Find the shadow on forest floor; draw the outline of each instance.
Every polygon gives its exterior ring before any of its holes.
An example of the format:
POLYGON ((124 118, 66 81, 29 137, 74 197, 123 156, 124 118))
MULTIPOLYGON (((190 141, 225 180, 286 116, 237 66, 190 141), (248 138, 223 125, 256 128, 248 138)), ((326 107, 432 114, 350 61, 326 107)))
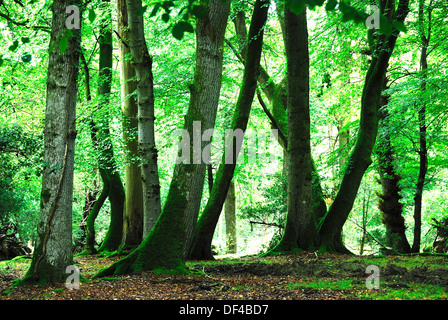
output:
POLYGON ((267 257, 252 256, 230 259, 222 259, 214 261, 191 261, 186 264, 192 272, 188 275, 170 274, 157 274, 153 272, 146 272, 110 278, 90 280, 96 272, 116 261, 120 257, 104 257, 99 255, 75 257, 74 261, 80 267, 81 275, 88 280, 80 284, 80 288, 70 290, 63 284, 54 284, 42 286, 34 285, 11 287, 12 281, 23 276, 29 265, 31 259, 20 259, 0 262, 0 300, 36 299, 41 300, 95 300, 198 299, 285 300, 333 299, 337 300, 354 299, 448 299, 448 261, 446 256, 393 256, 381 257, 319 254, 303 252, 298 254, 267 257), (375 282, 371 274, 366 272, 369 266, 374 266, 379 282, 375 282), (367 284, 371 284, 375 287, 369 290, 367 284))

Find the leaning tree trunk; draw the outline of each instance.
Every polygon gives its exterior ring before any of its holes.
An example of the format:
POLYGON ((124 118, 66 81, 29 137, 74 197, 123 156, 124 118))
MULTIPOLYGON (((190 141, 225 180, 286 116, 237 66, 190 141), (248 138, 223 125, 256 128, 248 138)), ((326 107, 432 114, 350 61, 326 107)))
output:
POLYGON ((73 263, 72 237, 72 214, 74 159, 74 145, 76 134, 75 122, 78 69, 80 45, 80 30, 73 29, 66 51, 61 53, 58 44, 61 38, 65 35, 67 14, 65 9, 70 5, 79 5, 78 1, 65 0, 53 1, 52 10, 53 14, 50 44, 51 50, 49 54, 47 78, 47 92, 44 135, 44 164, 42 180, 41 202, 36 242, 32 261, 24 280, 34 282, 44 283, 53 282, 64 282, 67 276, 65 272, 67 267, 73 263))
MULTIPOLYGON (((360 184, 363 176, 366 170, 371 163, 371 154, 376 139, 378 128, 378 108, 380 101, 383 84, 389 61, 393 51, 399 32, 395 28, 390 36, 380 35, 377 41, 374 54, 367 72, 361 100, 361 111, 359 132, 355 146, 349 158, 348 162, 338 193, 326 216, 320 229, 320 246, 322 251, 335 251, 345 253, 349 252, 344 245, 342 239, 342 230, 352 208, 360 184)), ((402 0, 399 2, 398 9, 391 19, 403 22, 409 10, 409 0, 402 0)), ((395 7, 394 2, 388 2, 387 15, 393 14, 395 7)))
POLYGON ((121 81, 121 93, 123 116, 123 134, 124 146, 126 151, 125 174, 125 195, 126 193, 123 227, 123 236, 122 243, 124 248, 129 247, 137 246, 141 243, 143 236, 143 193, 141 175, 138 158, 138 141, 137 137, 138 127, 138 108, 136 98, 130 95, 137 89, 137 85, 133 78, 135 77, 135 70, 130 61, 125 58, 130 54, 127 9, 125 0, 118 0, 118 32, 120 40, 119 45, 121 81))
MULTIPOLYGON (((211 250, 211 244, 214 232, 225 201, 234 172, 239 151, 237 144, 241 147, 242 141, 232 138, 232 145, 233 151, 228 154, 224 153, 220 165, 216 174, 211 193, 206 205, 198 221, 194 236, 193 242, 189 252, 189 259, 214 259, 211 250)), ((251 26, 249 32, 251 40, 247 48, 246 60, 242 84, 232 120, 232 128, 235 132, 238 128, 244 132, 246 129, 257 83, 257 77, 262 48, 263 38, 263 28, 267 18, 268 2, 263 0, 258 0, 255 4, 251 26)))
MULTIPOLYGON (((285 77, 280 84, 275 83, 263 67, 260 65, 259 69, 258 82, 262 90, 269 101, 271 106, 271 111, 265 104, 259 90, 257 96, 259 102, 270 121, 273 128, 277 130, 278 134, 278 141, 284 151, 284 168, 288 168, 288 156, 286 151, 288 146, 288 127, 286 107, 287 103, 287 95, 286 90, 282 83, 287 82, 285 77)), ((312 199, 313 203, 312 207, 314 220, 317 225, 325 215, 327 210, 320 183, 320 179, 312 158, 311 157, 312 173, 312 199)), ((236 14, 234 22, 237 35, 240 41, 246 38, 247 33, 244 27, 244 15, 236 14)), ((239 52, 228 42, 229 45, 240 61, 244 64, 244 60, 241 53, 239 52)), ((281 24, 284 25, 284 21, 283 16, 279 17, 281 24)), ((240 44, 241 51, 246 50, 244 46, 240 44)), ((284 40, 286 41, 285 33, 284 40)))
MULTIPOLYGON (((201 141, 203 131, 214 128, 222 77, 222 47, 227 20, 230 9, 230 1, 212 0, 206 5, 207 17, 198 21, 196 27, 196 63, 194 81, 190 88, 191 96, 189 108, 185 118, 184 128, 191 138, 189 142, 183 141, 187 148, 193 151, 193 164, 188 157, 187 163, 181 162, 175 165, 171 184, 163 210, 154 227, 139 247, 129 255, 98 274, 97 276, 102 276, 113 273, 119 274, 141 270, 158 269, 174 269, 181 272, 185 270, 185 252, 189 242, 189 237, 195 226, 201 198, 205 175, 205 165, 202 161, 201 154, 192 148, 194 139, 201 141)), ((141 0, 127 0, 131 40, 134 26, 132 21, 137 18, 134 14, 141 6, 141 0)), ((203 148, 203 143, 200 143, 200 152, 203 148)))
MULTIPOLYGON (((383 93, 379 113, 379 124, 380 128, 378 136, 378 145, 376 149, 380 179, 379 181, 382 188, 382 192, 377 194, 379 198, 379 203, 378 207, 381 213, 381 220, 386 229, 387 245, 393 249, 396 253, 410 253, 410 246, 405 234, 406 229, 404 219, 402 215, 403 211, 403 205, 400 201, 402 197, 400 193, 402 188, 399 186, 400 177, 395 169, 394 160, 394 151, 392 150, 388 107, 389 95, 383 93)), ((387 87, 387 77, 385 80, 385 90, 387 87)))

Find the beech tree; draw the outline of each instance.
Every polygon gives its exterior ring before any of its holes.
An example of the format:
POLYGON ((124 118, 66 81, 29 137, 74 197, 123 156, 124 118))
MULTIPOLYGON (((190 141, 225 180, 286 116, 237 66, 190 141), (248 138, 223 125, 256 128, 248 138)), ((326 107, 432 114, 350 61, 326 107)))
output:
MULTIPOLYGON (((211 251, 211 244, 214 231, 225 201, 234 172, 241 146, 242 141, 237 141, 236 137, 232 137, 231 147, 234 149, 231 153, 223 153, 222 159, 216 175, 210 195, 206 205, 197 223, 192 245, 189 252, 189 258, 194 259, 213 259, 211 251)), ((262 1, 256 1, 253 13, 248 42, 242 86, 235 108, 231 124, 233 131, 239 129, 244 132, 246 130, 253 99, 255 92, 262 48, 263 38, 263 27, 267 18, 268 2, 262 1)))
POLYGON ((292 12, 289 7, 285 9, 285 40, 288 84, 287 91, 288 145, 287 152, 288 174, 288 209, 284 234, 280 242, 273 250, 278 251, 292 251, 299 248, 312 250, 318 246, 318 235, 313 215, 312 184, 312 170, 310 136, 309 87, 309 59, 306 8, 299 14, 292 12))
POLYGON ((123 124, 123 138, 126 150, 125 177, 125 193, 126 195, 123 226, 123 237, 122 241, 124 246, 138 246, 141 242, 143 238, 143 193, 141 179, 141 172, 138 160, 138 140, 136 137, 138 130, 138 108, 136 99, 132 94, 137 88, 134 78, 136 76, 134 67, 128 57, 130 55, 129 40, 129 35, 128 12, 125 0, 117 0, 117 10, 118 19, 117 26, 119 38, 120 67, 121 85, 121 96, 123 113, 124 117, 123 124))
MULTIPOLYGON (((378 108, 380 101, 384 80, 388 66, 389 60, 393 52, 398 35, 400 31, 394 27, 390 34, 381 34, 375 44, 372 57, 369 68, 366 74, 361 101, 361 110, 359 131, 354 148, 348 160, 348 162, 337 196, 328 211, 319 231, 320 237, 320 246, 324 250, 347 252, 342 240, 342 228, 351 210, 362 178, 366 170, 371 163, 371 154, 376 140, 378 129, 378 108)), ((393 2, 381 1, 380 9, 382 14, 390 21, 396 21, 403 23, 409 11, 409 1, 405 0, 400 0, 397 7, 393 2)))
MULTIPOLYGON (((47 90, 44 137, 44 164, 42 180, 41 202, 38 231, 32 262, 23 281, 44 283, 53 282, 64 282, 67 276, 66 271, 67 266, 72 265, 73 254, 72 241, 72 214, 74 159, 74 145, 76 134, 75 122, 78 70, 80 46, 80 29, 67 29, 66 25, 67 15, 66 10, 68 6, 79 6, 80 2, 75 1, 59 0, 52 3, 52 21, 47 79, 47 90)), ((79 23, 81 25, 81 17, 75 17, 79 23)))
POLYGON ((145 40, 143 15, 138 13, 142 8, 141 1, 127 1, 126 4, 128 14, 129 36, 129 43, 130 51, 135 69, 137 80, 138 131, 138 137, 142 184, 143 198, 143 238, 152 230, 161 210, 160 187, 157 163, 157 151, 155 141, 155 125, 153 80, 152 67, 152 58, 149 53, 145 40))
MULTIPOLYGON (((120 274, 133 271, 163 268, 184 271, 184 263, 189 246, 196 223, 205 177, 205 165, 200 154, 199 164, 192 151, 193 161, 189 158, 185 163, 181 162, 175 165, 174 171, 168 195, 161 214, 156 224, 139 247, 126 257, 101 272, 96 276, 103 276, 109 274, 120 274)), ((231 3, 218 0, 213 0, 206 4, 202 4, 207 10, 206 17, 197 21, 196 28, 196 61, 194 81, 190 88, 190 103, 188 111, 185 117, 184 130, 192 137, 197 134, 195 124, 200 123, 200 138, 205 130, 213 128, 215 120, 221 84, 222 70, 222 45, 231 3)), ((141 7, 141 2, 137 0, 127 0, 130 35, 135 27, 131 22, 131 15, 141 7)), ((193 138, 188 143, 190 150, 193 150, 193 138)), ((201 151, 205 145, 203 140, 201 151)))
MULTIPOLYGON (((238 220, 238 253, 265 249, 270 254, 295 252, 299 250, 350 253, 359 245, 361 254, 386 246, 399 253, 418 252, 431 246, 432 220, 444 221, 444 191, 446 164, 446 113, 443 97, 447 90, 445 54, 447 28, 444 24, 445 2, 437 0, 418 1, 411 7, 408 0, 371 2, 379 6, 378 25, 372 26, 363 4, 349 4, 345 1, 280 1, 271 6, 268 0, 247 2, 214 0, 178 2, 164 1, 146 5, 140 0, 117 0, 117 22, 115 26, 109 0, 96 0, 83 4, 59 0, 54 3, 52 17, 44 13, 48 5, 40 0, 25 4, 26 9, 35 4, 40 17, 33 22, 19 0, 10 6, 0 2, 0 66, 2 70, 0 100, 0 127, 10 128, 17 123, 37 137, 44 128, 45 158, 33 151, 13 149, 20 161, 11 153, 0 164, 0 188, 4 205, 0 205, 0 221, 19 223, 18 232, 27 241, 36 235, 35 256, 25 279, 39 282, 65 281, 73 253, 85 244, 93 254, 99 241, 101 249, 129 254, 96 276, 162 269, 186 272, 186 259, 215 259, 212 245, 222 254, 224 226, 234 234, 233 221, 238 220), (278 145, 266 147, 258 135, 255 148, 252 139, 231 136, 231 149, 225 149, 218 166, 211 160, 218 136, 228 129, 240 133, 254 129, 258 133, 276 128, 278 145), (89 13, 84 22, 81 42, 80 26, 69 26, 67 9, 71 4, 89 13), (244 151, 268 152, 274 161, 238 162, 244 151), (49 50, 41 48, 47 31, 50 38, 49 50), (32 156, 30 163, 43 163, 42 170, 24 164, 32 156), (182 129, 181 141, 171 141, 177 129, 182 129), (84 81, 77 81, 79 61, 84 81), (51 22, 51 30, 36 24, 51 22), (219 216, 231 212, 232 220, 219 216), (87 229, 86 240, 79 234, 87 229), (78 84, 85 94, 77 94, 78 84), (80 103, 75 116, 75 100, 80 103), (263 239, 253 239, 263 232, 263 239)), ((9 129, 0 133, 0 149, 19 139, 9 129)))

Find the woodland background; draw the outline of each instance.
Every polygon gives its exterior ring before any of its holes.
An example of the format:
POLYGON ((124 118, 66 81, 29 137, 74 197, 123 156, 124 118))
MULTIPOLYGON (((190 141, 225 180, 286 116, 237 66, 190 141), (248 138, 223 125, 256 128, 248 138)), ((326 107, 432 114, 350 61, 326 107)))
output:
MULTIPOLYGON (((447 20, 448 7, 445 1, 412 1, 404 25, 395 25, 400 31, 387 72, 387 87, 381 95, 387 102, 380 120, 377 142, 372 153, 373 162, 366 170, 349 216, 344 225, 342 237, 346 248, 357 255, 374 254, 390 246, 379 201, 384 199, 380 173, 384 178, 384 163, 392 164, 397 183, 392 189, 397 192, 406 228, 405 235, 414 252, 433 251, 436 238, 444 235, 448 218, 448 138, 448 111, 446 99, 448 89, 447 20), (414 236, 417 192, 422 189, 421 212, 421 242, 415 245, 414 236), (389 155, 384 153, 387 143, 389 155), (422 182, 422 165, 425 172, 422 182)), ((20 240, 31 246, 36 239, 42 186, 43 156, 43 131, 45 119, 49 42, 51 31, 51 0, 33 0, 24 2, 17 0, 0 3, 0 184, 0 224, 15 223, 20 240)), ((110 175, 121 181, 123 188, 136 182, 125 177, 125 167, 138 162, 126 147, 126 142, 136 140, 137 132, 129 127, 123 112, 123 102, 136 96, 136 91, 123 96, 121 89, 120 61, 124 58, 119 52, 120 35, 116 3, 92 0, 84 8, 77 100, 72 228, 75 252, 80 253, 88 247, 86 233, 88 216, 104 188, 100 167, 107 161, 114 161, 110 175), (104 94, 105 70, 100 67, 100 46, 105 37, 110 37, 112 46, 109 93, 104 94)), ((371 55, 371 41, 364 23, 348 11, 330 10, 325 6, 315 6, 313 10, 307 9, 310 68, 310 131, 312 155, 327 207, 334 201, 359 132, 361 99, 371 55)), ((232 185, 213 238, 214 254, 255 254, 272 249, 280 240, 287 213, 287 168, 282 147, 270 135, 269 129, 274 126, 263 108, 270 104, 261 89, 253 102, 247 129, 258 137, 267 136, 266 152, 270 161, 242 159, 236 167, 232 185)), ((176 129, 181 128, 190 103, 191 87, 195 73, 195 34, 179 12, 187 2, 143 2, 144 31, 147 46, 153 62, 155 129, 161 202, 165 202, 173 174, 176 144, 173 138, 176 129)), ((238 22, 249 25, 253 5, 252 1, 233 1, 226 29, 223 51, 222 83, 214 132, 224 135, 239 95, 244 67, 238 56, 241 40, 237 32, 238 22)), ((264 29, 263 48, 260 64, 278 86, 285 88, 286 63, 279 5, 272 2, 264 29)), ((100 247, 111 225, 110 216, 115 197, 109 195, 109 201, 104 201, 95 220, 94 249, 100 247)), ((204 182, 201 211, 210 195, 208 178, 204 182)), ((365 13, 369 1, 359 1, 349 7, 365 13)), ((68 40, 57 43, 61 53, 69 48, 68 40)), ((209 169, 214 175, 219 166, 213 164, 209 169)), ((262 153, 263 145, 259 140, 257 150, 262 153)), ((246 139, 244 148, 251 148, 246 139)), ((392 31, 380 29, 384 34, 392 31)))

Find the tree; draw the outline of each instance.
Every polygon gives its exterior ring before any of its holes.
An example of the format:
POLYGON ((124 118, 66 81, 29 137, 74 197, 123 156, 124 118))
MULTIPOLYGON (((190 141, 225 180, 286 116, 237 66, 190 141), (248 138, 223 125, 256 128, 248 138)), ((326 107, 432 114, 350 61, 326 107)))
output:
MULTIPOLYGON (((110 130, 110 118, 109 105, 112 83, 112 31, 111 26, 112 22, 110 10, 108 1, 102 1, 105 5, 104 12, 100 26, 99 51, 99 78, 98 93, 99 101, 98 115, 92 115, 90 119, 91 140, 98 157, 98 168, 103 186, 102 190, 98 198, 93 205, 91 210, 86 220, 86 244, 87 250, 83 253, 97 253, 95 246, 95 222, 101 208, 108 197, 110 204, 110 222, 108 231, 99 248, 98 251, 113 251, 118 249, 122 242, 123 226, 123 214, 125 198, 124 188, 122 184, 118 166, 115 159, 110 130)), ((86 95, 86 100, 91 102, 90 75, 88 64, 82 52, 81 54, 81 60, 83 67, 85 79, 86 95)))
MULTIPOLYGON (((202 160, 202 152, 193 154, 193 164, 189 156, 185 161, 176 164, 174 170, 170 187, 162 212, 153 229, 146 237, 139 247, 126 257, 98 274, 97 276, 104 276, 111 273, 118 274, 140 270, 156 269, 160 268, 176 270, 180 272, 185 271, 184 261, 186 257, 186 251, 191 241, 191 237, 195 227, 205 178, 205 164, 202 160)), ((229 1, 212 0, 207 5, 202 4, 206 10, 206 17, 197 21, 196 28, 196 61, 194 81, 190 88, 190 101, 189 108, 185 117, 184 129, 192 139, 182 142, 189 150, 193 150, 193 140, 202 137, 205 130, 213 128, 215 120, 221 84, 222 70, 222 47, 230 6, 229 1), (199 123, 200 129, 196 128, 199 123)), ((141 1, 127 0, 130 35, 134 32, 131 14, 141 8, 141 1)), ((202 140, 200 151, 205 145, 202 140)))
MULTIPOLYGON (((228 153, 224 152, 218 169, 210 196, 204 209, 198 220, 192 244, 189 254, 189 259, 213 259, 211 248, 212 238, 228 192, 234 172, 242 142, 232 136, 229 145, 233 151, 228 153)), ((266 1, 256 1, 253 13, 251 25, 249 32, 249 42, 245 62, 245 66, 242 84, 232 119, 231 127, 234 133, 237 130, 245 131, 248 121, 257 82, 257 77, 260 61, 263 39, 263 27, 266 21, 268 7, 266 1)))
POLYGON ((123 215, 125 195, 114 153, 110 132, 109 115, 108 109, 112 84, 112 53, 113 49, 112 36, 112 18, 108 0, 103 0, 105 7, 105 15, 101 24, 100 36, 99 79, 99 87, 98 94, 101 98, 102 109, 107 110, 98 121, 100 128, 98 135, 102 142, 100 146, 100 152, 101 158, 99 162, 99 171, 103 170, 107 176, 105 183, 110 182, 108 197, 110 204, 110 223, 108 231, 98 251, 113 251, 118 249, 121 244, 123 229, 123 215))
POLYGON ((234 254, 237 252, 237 245, 236 212, 236 206, 235 185, 233 181, 232 181, 229 187, 226 198, 224 206, 225 217, 226 233, 227 252, 234 254))
POLYGON ((152 229, 161 212, 160 186, 157 163, 157 151, 155 141, 155 122, 154 99, 152 64, 152 58, 149 53, 145 40, 143 15, 138 13, 142 10, 141 1, 126 1, 128 16, 130 50, 132 57, 132 61, 134 65, 137 79, 138 132, 141 167, 141 175, 143 183, 143 237, 145 237, 152 229))
MULTIPOLYGON (((417 102, 418 114, 419 136, 419 148, 418 152, 419 158, 419 170, 414 199, 414 238, 412 246, 412 252, 419 252, 420 248, 421 237, 422 203, 423 193, 428 166, 427 128, 426 117, 426 106, 423 98, 421 103, 417 102)), ((431 23, 432 1, 430 1, 428 8, 428 29, 425 31, 424 22, 424 8, 425 0, 419 0, 418 19, 418 31, 421 41, 420 69, 422 78, 420 88, 423 96, 427 88, 428 54, 429 56, 428 49, 431 38, 431 23)))
POLYGON ((318 235, 313 215, 312 184, 312 170, 310 136, 309 87, 309 59, 306 8, 299 14, 292 12, 289 7, 285 9, 285 40, 287 67, 288 88, 287 93, 288 143, 287 155, 288 165, 288 209, 284 233, 282 239, 272 251, 293 251, 298 248, 313 250, 318 244, 318 235))
MULTIPOLYGON (((405 232, 406 229, 403 215, 403 204, 399 201, 402 199, 400 181, 401 178, 396 171, 395 155, 391 141, 391 132, 392 130, 389 119, 390 115, 388 111, 388 105, 390 96, 386 93, 383 93, 379 110, 379 125, 378 142, 376 148, 379 175, 380 177, 379 181, 382 188, 382 193, 377 193, 379 200, 379 208, 381 212, 382 220, 385 226, 386 230, 387 245, 398 253, 410 253, 410 247, 405 232)), ((387 76, 384 81, 384 91, 387 90, 387 76)))
POLYGON ((53 3, 52 10, 52 24, 47 77, 47 93, 44 138, 44 166, 42 179, 41 208, 39 217, 38 234, 32 261, 23 281, 44 283, 53 282, 63 282, 67 276, 65 272, 67 266, 72 265, 72 212, 73 190, 74 154, 74 143, 76 135, 75 120, 78 68, 80 44, 80 31, 76 29, 66 30, 66 8, 70 5, 80 5, 77 1, 60 0, 53 3))
POLYGON ((120 63, 121 89, 121 94, 123 114, 124 118, 123 123, 123 138, 125 145, 126 152, 125 175, 125 191, 126 197, 124 215, 123 246, 137 246, 141 243, 143 236, 143 194, 141 176, 141 172, 138 159, 138 139, 136 138, 138 130, 138 108, 136 99, 133 93, 137 88, 135 78, 135 69, 129 58, 130 53, 129 42, 128 12, 125 0, 118 0, 117 4, 118 10, 118 24, 120 63))
MULTIPOLYGON (((321 226, 319 231, 320 239, 320 246, 322 250, 344 252, 348 252, 343 243, 342 238, 342 228, 351 210, 362 178, 366 170, 371 163, 371 154, 376 139, 378 128, 378 109, 388 64, 394 48, 400 30, 393 28, 390 34, 381 34, 376 42, 369 68, 366 74, 364 86, 361 101, 361 111, 359 131, 356 142, 348 161, 338 193, 333 203, 329 209, 321 226)), ((409 1, 405 0, 400 0, 396 10, 395 4, 391 2, 381 1, 381 12, 391 21, 397 21, 402 24, 409 10, 409 1)))

